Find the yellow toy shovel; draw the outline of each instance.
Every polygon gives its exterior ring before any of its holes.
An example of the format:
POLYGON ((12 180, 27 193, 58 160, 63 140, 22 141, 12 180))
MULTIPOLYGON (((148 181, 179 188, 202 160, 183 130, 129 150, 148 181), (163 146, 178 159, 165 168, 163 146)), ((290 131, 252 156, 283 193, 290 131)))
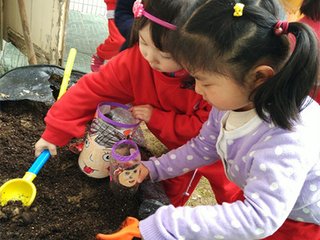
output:
POLYGON ((38 157, 36 160, 25 174, 23 178, 18 178, 10 180, 3 184, 0 188, 0 200, 1 206, 6 205, 8 201, 21 201, 24 206, 30 206, 34 200, 36 195, 36 188, 32 181, 33 181, 44 164, 46 163, 50 156, 49 150, 44 150, 38 157))
MULTIPOLYGON (((48 150, 44 150, 37 158, 29 169, 22 178, 11 179, 3 184, 0 188, 0 205, 2 206, 6 205, 10 201, 21 201, 24 206, 30 206, 33 202, 35 198, 36 194, 36 188, 33 182, 37 175, 40 170, 50 157, 50 153, 48 150)), ((71 48, 69 52, 67 61, 62 82, 60 88, 58 99, 66 92, 76 54, 76 49, 71 48)))

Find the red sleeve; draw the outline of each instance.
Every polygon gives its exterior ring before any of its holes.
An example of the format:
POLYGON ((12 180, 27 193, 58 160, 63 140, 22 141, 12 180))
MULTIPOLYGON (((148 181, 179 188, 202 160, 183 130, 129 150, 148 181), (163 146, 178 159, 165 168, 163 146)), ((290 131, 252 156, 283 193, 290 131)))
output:
POLYGON ((319 105, 320 103, 320 87, 318 86, 316 90, 316 92, 312 91, 311 91, 310 95, 319 105))
POLYGON ((149 129, 158 137, 160 141, 170 149, 176 148, 184 144, 193 137, 197 136, 203 124, 208 118, 211 107, 206 101, 197 98, 198 108, 191 113, 193 114, 179 114, 173 111, 165 111, 154 108, 153 112, 150 120, 148 124, 149 129))
POLYGON ((66 144, 74 137, 82 137, 85 131, 87 122, 93 118, 97 105, 104 101, 112 101, 122 103, 128 103, 133 101, 130 76, 126 62, 126 55, 124 52, 119 55, 103 66, 99 72, 86 74, 73 86, 66 92, 64 96, 51 107, 45 118, 46 128, 42 136, 46 140, 56 145, 61 146, 66 144))

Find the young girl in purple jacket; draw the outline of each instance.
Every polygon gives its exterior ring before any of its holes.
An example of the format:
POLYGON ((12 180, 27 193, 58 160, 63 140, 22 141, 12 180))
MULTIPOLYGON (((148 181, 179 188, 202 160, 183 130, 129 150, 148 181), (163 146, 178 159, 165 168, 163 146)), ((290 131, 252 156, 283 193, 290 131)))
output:
POLYGON ((180 26, 172 48, 175 57, 196 79, 195 88, 213 107, 208 120, 203 126, 199 135, 180 148, 173 150, 159 158, 152 158, 144 163, 141 174, 141 181, 148 176, 153 182, 171 178, 222 159, 227 176, 243 190, 245 200, 211 206, 183 207, 176 208, 171 205, 162 207, 154 214, 138 223, 136 230, 142 238, 147 240, 200 239, 215 239, 234 240, 239 239, 298 240, 305 239, 320 240, 320 144, 318 140, 320 133, 320 106, 308 96, 312 89, 316 84, 319 65, 316 37, 312 30, 303 23, 279 21, 277 15, 278 2, 274 0, 255 1, 249 0, 209 0, 201 6, 180 26), (290 50, 288 33, 295 35, 296 41, 294 51, 290 50))

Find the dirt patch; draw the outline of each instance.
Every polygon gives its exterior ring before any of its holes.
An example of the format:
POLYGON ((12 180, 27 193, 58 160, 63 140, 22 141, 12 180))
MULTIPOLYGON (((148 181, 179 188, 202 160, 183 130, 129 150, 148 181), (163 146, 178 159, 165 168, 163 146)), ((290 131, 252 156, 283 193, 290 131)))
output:
MULTIPOLYGON (((138 196, 120 201, 113 196, 109 188, 109 179, 94 179, 88 177, 80 171, 77 163, 78 155, 71 152, 66 148, 60 148, 58 157, 50 158, 33 182, 37 189, 36 198, 31 207, 27 209, 14 203, 11 209, 1 208, 0 215, 0 240, 23 239, 47 239, 75 239, 92 240, 98 232, 110 233, 118 228, 123 220, 128 216, 138 217, 138 210, 140 201, 138 196)), ((15 102, 0 102, 0 184, 14 178, 21 178, 34 161, 34 145, 45 127, 43 119, 48 109, 44 104, 27 101, 19 101, 15 102)))
MULTIPOLYGON (((49 159, 33 182, 37 189, 36 199, 30 208, 26 208, 17 203, 11 203, 5 207, 0 207, 0 240, 26 239, 39 240, 62 239, 93 240, 98 232, 109 233, 117 229, 127 216, 133 216, 141 219, 149 215, 159 207, 159 203, 153 200, 140 203, 145 199, 163 199, 162 189, 157 186, 156 189, 148 188, 148 192, 140 190, 134 198, 120 201, 114 197, 110 190, 108 179, 97 179, 89 178, 78 169, 78 155, 71 152, 66 147, 60 149, 57 157, 49 159), (142 209, 142 205, 147 207, 142 209)), ((43 119, 49 107, 42 103, 27 101, 21 101, 11 102, 0 102, 0 184, 14 178, 21 178, 34 161, 34 145, 45 128, 43 119)), ((190 206, 216 204, 210 186, 206 180, 202 179, 187 203, 190 206)), ((144 124, 142 127, 146 140, 147 149, 142 149, 143 160, 153 155, 159 156, 167 150, 148 130, 144 124)))

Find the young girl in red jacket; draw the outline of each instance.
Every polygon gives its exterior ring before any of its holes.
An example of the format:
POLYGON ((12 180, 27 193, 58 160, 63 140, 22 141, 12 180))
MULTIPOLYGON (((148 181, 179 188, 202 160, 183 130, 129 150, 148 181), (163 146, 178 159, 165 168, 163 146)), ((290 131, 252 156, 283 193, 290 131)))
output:
MULTIPOLYGON (((194 90, 183 88, 181 83, 191 79, 187 72, 173 59, 167 49, 168 39, 171 33, 175 31, 179 15, 190 8, 195 8, 202 0, 191 0, 187 1, 181 0, 136 0, 144 5, 144 9, 134 9, 135 19, 132 41, 128 49, 121 52, 100 68, 99 72, 86 74, 72 87, 66 93, 61 99, 54 104, 45 117, 46 129, 35 146, 35 152, 38 156, 42 150, 48 149, 52 155, 57 155, 56 146, 64 146, 74 137, 78 138, 83 136, 88 122, 93 119, 98 104, 105 101, 119 102, 124 104, 131 103, 133 116, 144 121, 151 132, 169 149, 174 149, 184 144, 193 137, 197 135, 202 125, 207 119, 211 107, 194 90)), ((219 160, 214 166, 207 166, 195 172, 190 172, 182 176, 172 179, 163 182, 165 190, 173 205, 180 206, 184 204, 196 186, 201 176, 207 177, 219 203, 226 202, 231 202, 243 197, 240 189, 226 178, 222 164, 219 160)))

